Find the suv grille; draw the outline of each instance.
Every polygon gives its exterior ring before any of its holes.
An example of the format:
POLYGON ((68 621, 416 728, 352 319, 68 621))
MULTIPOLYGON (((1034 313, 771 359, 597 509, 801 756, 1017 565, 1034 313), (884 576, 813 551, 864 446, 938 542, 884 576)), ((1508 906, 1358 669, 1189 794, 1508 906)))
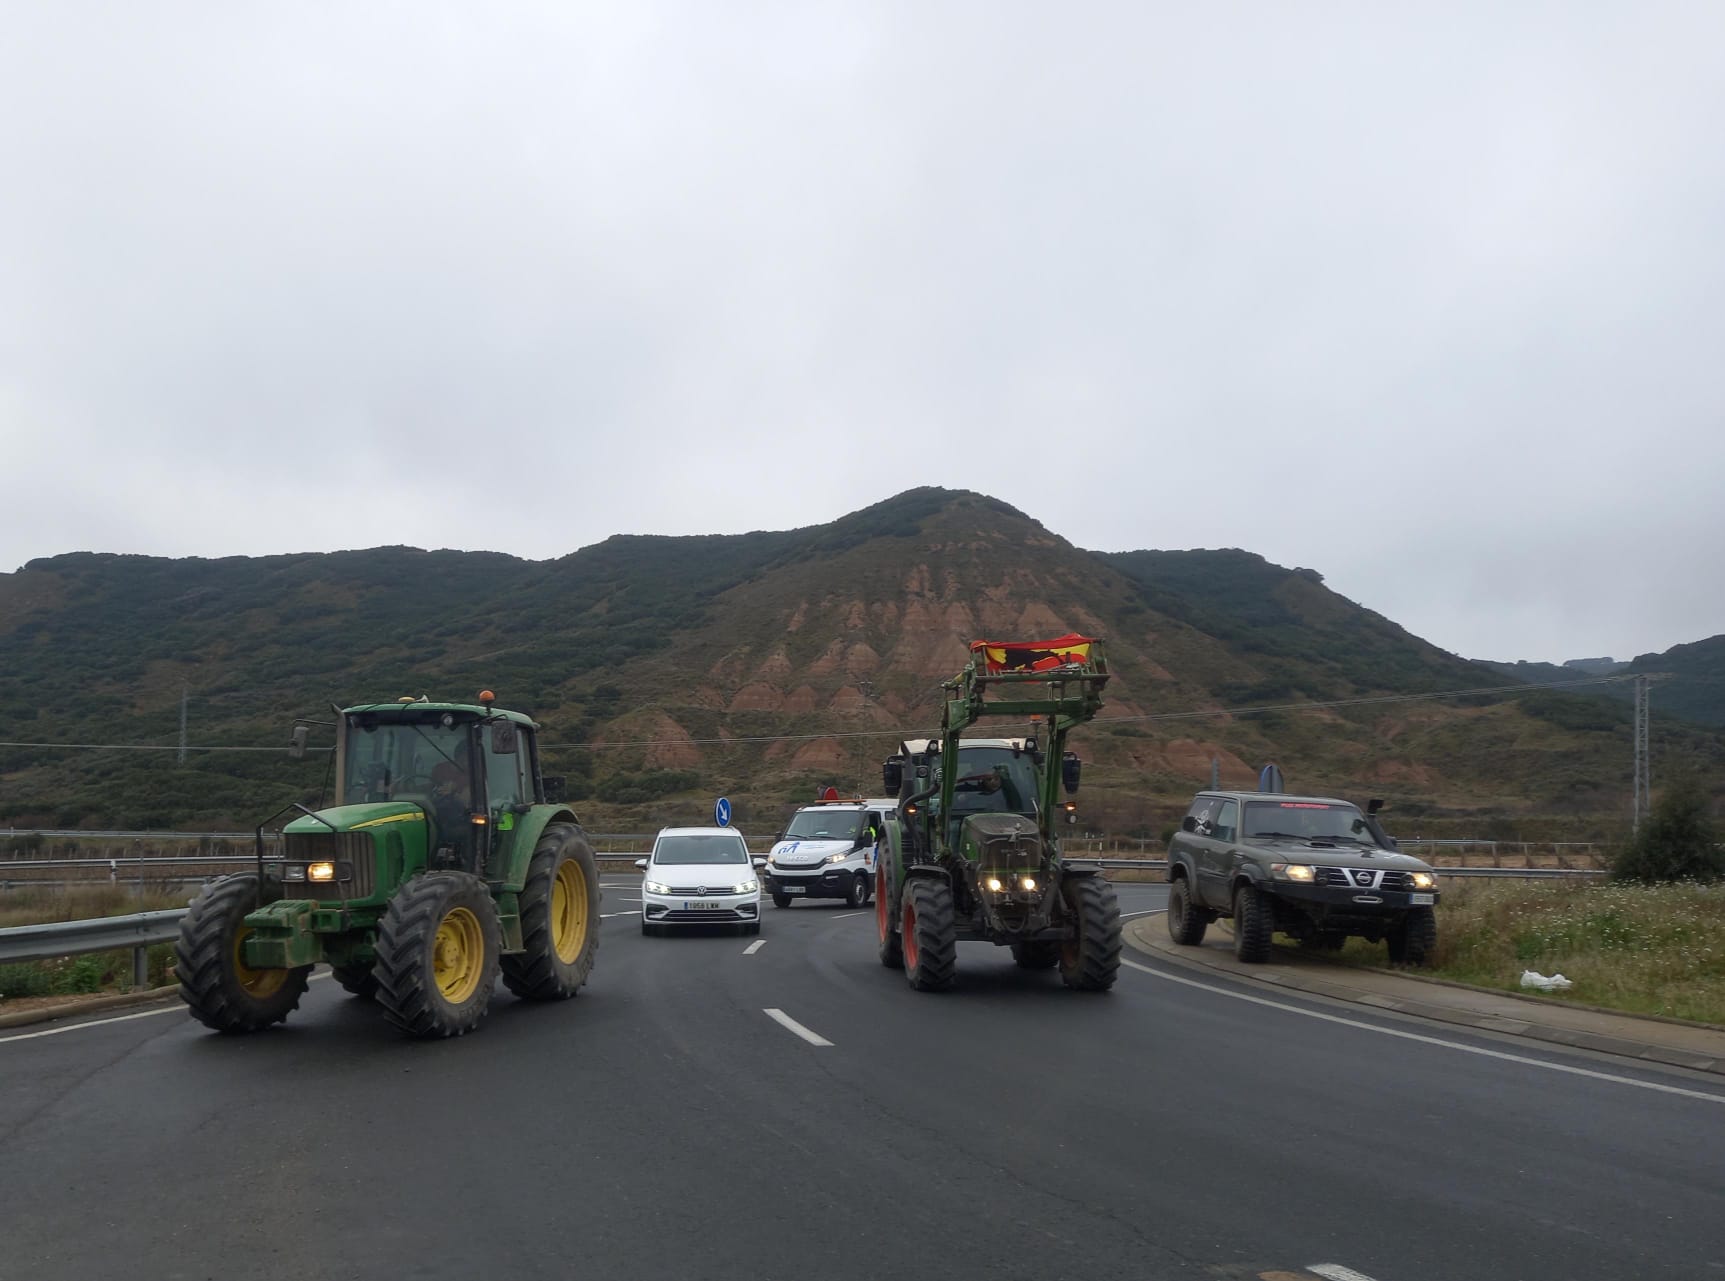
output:
POLYGON ((1400 870, 1386 870, 1381 873, 1381 878, 1376 885, 1371 882, 1379 877, 1376 869, 1351 869, 1332 867, 1316 867, 1314 883, 1318 885, 1362 890, 1377 889, 1391 891, 1404 891, 1412 888, 1412 877, 1410 873, 1400 870), (1372 877, 1362 884, 1354 875, 1358 872, 1366 872, 1372 877))

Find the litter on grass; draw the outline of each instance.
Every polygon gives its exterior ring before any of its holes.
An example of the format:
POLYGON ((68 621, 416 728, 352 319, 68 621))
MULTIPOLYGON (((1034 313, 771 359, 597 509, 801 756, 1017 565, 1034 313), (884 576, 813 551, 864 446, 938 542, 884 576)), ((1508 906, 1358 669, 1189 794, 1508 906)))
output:
POLYGON ((1566 990, 1574 986, 1573 982, 1559 973, 1548 977, 1531 970, 1525 970, 1521 977, 1520 986, 1525 989, 1536 989, 1544 991, 1566 990))

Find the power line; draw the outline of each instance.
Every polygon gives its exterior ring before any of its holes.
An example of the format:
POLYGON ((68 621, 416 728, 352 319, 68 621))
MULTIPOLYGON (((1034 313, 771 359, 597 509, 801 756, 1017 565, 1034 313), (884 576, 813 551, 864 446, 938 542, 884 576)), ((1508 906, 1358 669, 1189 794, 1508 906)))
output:
MULTIPOLYGON (((1282 712, 1294 712, 1492 695, 1523 695, 1552 689, 1602 685, 1637 680, 1635 675, 1616 675, 1538 684, 1522 684, 1308 702, 1250 706, 1095 718, 1091 724, 1146 723, 1282 712)), ((893 738, 920 732, 914 729, 890 729, 645 740, 601 743, 539 743, 540 750, 609 750, 679 745, 710 746, 733 746, 840 739, 893 738)), ((285 752, 285 746, 209 745, 195 746, 105 743, 0 742, 0 748, 72 749, 95 750, 237 752, 285 752)), ((330 747, 307 747, 307 752, 333 752, 330 747)))

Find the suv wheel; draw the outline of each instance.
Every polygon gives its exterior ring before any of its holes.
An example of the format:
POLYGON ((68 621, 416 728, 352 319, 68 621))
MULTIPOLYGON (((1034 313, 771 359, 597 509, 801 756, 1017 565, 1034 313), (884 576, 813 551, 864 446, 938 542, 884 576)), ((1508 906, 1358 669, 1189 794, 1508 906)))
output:
POLYGON ((1235 938, 1235 955, 1241 961, 1247 963, 1264 963, 1269 957, 1274 924, 1273 908, 1269 897, 1250 884, 1242 884, 1236 888, 1233 903, 1233 923, 1235 938))
POLYGON ((1170 892, 1167 920, 1169 932, 1175 943, 1192 947, 1202 943, 1208 923, 1207 915, 1192 905, 1189 881, 1184 876, 1174 882, 1170 892))
POLYGON ((1409 910, 1401 923, 1386 936, 1391 963, 1419 966, 1429 964, 1436 945, 1436 924, 1434 910, 1429 907, 1417 907, 1409 910))

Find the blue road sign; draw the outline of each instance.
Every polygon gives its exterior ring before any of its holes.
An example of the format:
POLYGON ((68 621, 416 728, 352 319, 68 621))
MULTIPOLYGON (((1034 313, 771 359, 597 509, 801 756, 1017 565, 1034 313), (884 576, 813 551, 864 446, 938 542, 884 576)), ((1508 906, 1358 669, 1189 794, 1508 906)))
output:
POLYGON ((1258 791, 1266 793, 1278 793, 1282 792, 1284 785, 1282 773, 1276 764, 1271 763, 1264 766, 1260 774, 1258 791))
POLYGON ((720 796, 715 803, 714 816, 716 825, 722 827, 728 826, 731 818, 731 805, 728 799, 720 796))

